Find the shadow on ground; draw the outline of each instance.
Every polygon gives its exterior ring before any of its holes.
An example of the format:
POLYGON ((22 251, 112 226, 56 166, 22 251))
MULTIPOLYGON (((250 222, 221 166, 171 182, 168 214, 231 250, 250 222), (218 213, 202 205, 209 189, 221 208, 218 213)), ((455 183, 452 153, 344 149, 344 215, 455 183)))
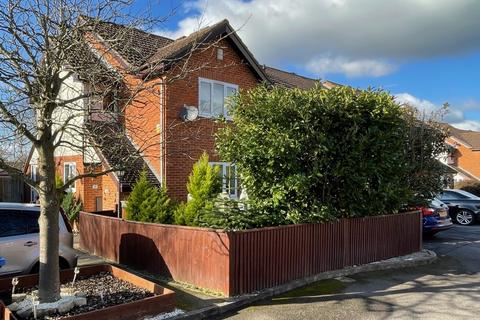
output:
POLYGON ((455 226, 455 228, 438 235, 434 238, 425 240, 424 247, 436 251, 439 257, 437 261, 430 265, 403 269, 371 272, 355 275, 342 281, 332 280, 320 282, 292 292, 257 303, 250 307, 216 319, 369 319, 403 319, 408 318, 437 319, 450 319, 477 318, 480 308, 478 304, 480 296, 480 226, 465 227, 455 226))

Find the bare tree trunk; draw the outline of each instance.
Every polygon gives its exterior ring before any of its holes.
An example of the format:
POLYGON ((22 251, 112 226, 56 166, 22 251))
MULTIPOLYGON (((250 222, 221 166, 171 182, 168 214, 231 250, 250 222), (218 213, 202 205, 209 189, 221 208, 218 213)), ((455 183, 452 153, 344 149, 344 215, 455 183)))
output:
POLYGON ((61 298, 59 288, 60 284, 59 273, 59 208, 58 197, 55 185, 55 172, 54 149, 53 144, 46 142, 37 148, 38 154, 38 168, 40 177, 39 190, 39 198, 41 208, 39 222, 40 231, 39 280, 39 298, 41 302, 54 302, 61 298))

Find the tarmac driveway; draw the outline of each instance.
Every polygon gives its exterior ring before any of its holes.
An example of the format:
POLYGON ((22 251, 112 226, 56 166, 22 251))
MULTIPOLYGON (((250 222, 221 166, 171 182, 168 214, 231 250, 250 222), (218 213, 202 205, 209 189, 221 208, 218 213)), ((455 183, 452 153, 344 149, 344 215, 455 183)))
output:
POLYGON ((432 265, 388 271, 364 273, 341 279, 325 281, 256 304, 218 319, 359 319, 480 319, 480 225, 466 227, 458 226, 437 235, 432 239, 424 240, 424 247, 436 252, 439 258, 432 265))

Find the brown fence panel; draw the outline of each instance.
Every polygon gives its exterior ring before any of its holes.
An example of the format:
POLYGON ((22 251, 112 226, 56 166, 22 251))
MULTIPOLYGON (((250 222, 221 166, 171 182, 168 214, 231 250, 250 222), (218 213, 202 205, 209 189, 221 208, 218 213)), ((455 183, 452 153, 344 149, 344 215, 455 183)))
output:
POLYGON ((231 246, 231 295, 247 293, 282 284, 289 281, 348 266, 368 263, 414 252, 421 249, 421 228, 419 212, 394 215, 349 219, 344 219, 338 222, 326 224, 313 224, 293 225, 233 232, 229 234, 231 246))
POLYGON ((226 232, 210 229, 133 222, 85 213, 80 214, 81 247, 92 253, 120 263, 153 273, 170 277, 176 280, 219 291, 231 296, 255 291, 285 283, 289 281, 348 266, 363 264, 415 252, 421 249, 422 241, 420 212, 393 215, 350 219, 344 219, 334 223, 293 225, 231 232, 226 232))
POLYGON ((82 212, 80 216, 80 228, 81 232, 80 245, 83 249, 93 254, 104 257, 110 260, 152 273, 160 275, 225 293, 229 294, 229 240, 226 233, 219 231, 207 229, 155 224, 131 222, 109 217, 100 216, 82 212))

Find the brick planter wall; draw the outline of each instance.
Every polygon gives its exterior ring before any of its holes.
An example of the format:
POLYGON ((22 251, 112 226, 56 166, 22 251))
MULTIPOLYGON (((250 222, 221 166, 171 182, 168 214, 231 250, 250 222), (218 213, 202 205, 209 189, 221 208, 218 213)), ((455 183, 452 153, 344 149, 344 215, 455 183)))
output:
POLYGON ((343 219, 337 222, 325 224, 302 224, 231 232, 209 229, 133 222, 85 213, 80 214, 81 247, 93 254, 152 273, 170 277, 176 280, 217 291, 229 296, 251 292, 282 284, 289 281, 348 266, 363 264, 420 251, 422 246, 421 217, 419 212, 351 219, 343 219))

